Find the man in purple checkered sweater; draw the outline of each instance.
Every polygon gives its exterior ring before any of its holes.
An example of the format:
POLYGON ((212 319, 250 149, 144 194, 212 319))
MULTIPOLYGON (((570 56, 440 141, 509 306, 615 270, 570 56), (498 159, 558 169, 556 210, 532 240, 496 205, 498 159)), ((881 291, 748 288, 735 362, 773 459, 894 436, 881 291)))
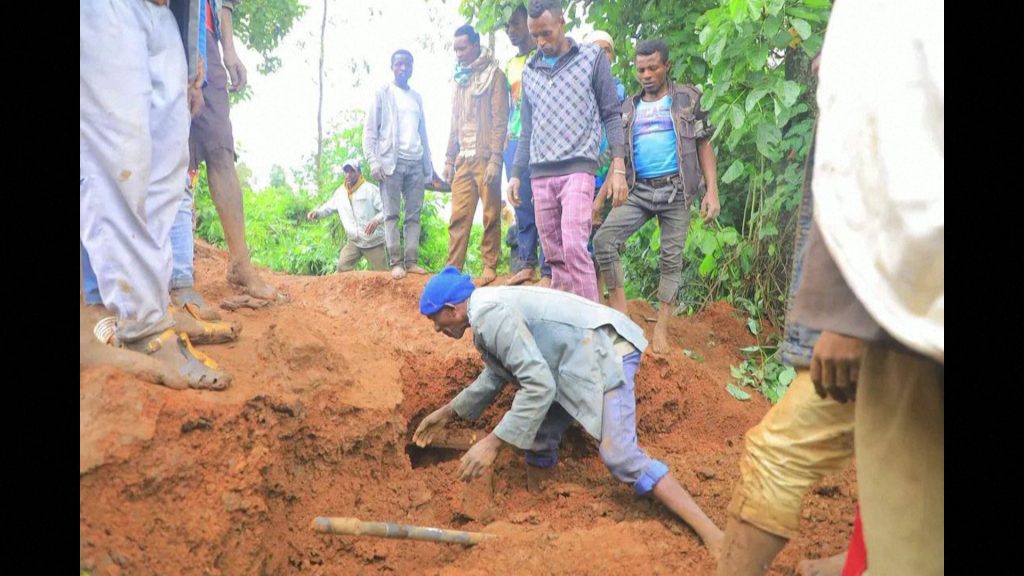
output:
POLYGON ((529 33, 537 42, 538 51, 529 59, 523 73, 521 118, 522 130, 509 185, 509 201, 516 207, 520 202, 518 194, 521 176, 529 168, 538 230, 543 250, 552 271, 552 288, 571 292, 597 302, 598 295, 594 266, 586 246, 591 232, 593 193, 603 127, 606 132, 613 158, 608 177, 615 207, 622 206, 628 193, 624 160, 625 146, 620 106, 608 61, 597 46, 578 43, 565 35, 565 22, 560 0, 530 0, 527 8, 529 33))

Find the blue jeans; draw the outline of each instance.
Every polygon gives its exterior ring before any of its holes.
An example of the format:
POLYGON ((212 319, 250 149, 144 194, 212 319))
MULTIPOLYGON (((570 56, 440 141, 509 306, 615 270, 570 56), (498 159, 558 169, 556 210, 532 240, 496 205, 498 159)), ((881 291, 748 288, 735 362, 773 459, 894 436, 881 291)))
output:
MULTIPOLYGON (((194 240, 192 230, 192 217, 193 197, 191 192, 187 192, 184 197, 175 216, 170 232, 173 266, 169 289, 192 287, 194 282, 193 263, 194 240)), ((99 289, 97 279, 88 254, 80 242, 80 249, 82 261, 83 285, 85 303, 90 305, 103 304, 99 289)))
MULTIPOLYGON (((515 212, 519 246, 518 251, 519 258, 523 266, 532 269, 539 264, 542 276, 551 277, 551 268, 547 264, 539 240, 529 171, 527 170, 521 178, 519 193, 521 201, 520 206, 515 207, 515 212)), ((507 177, 511 177, 512 166, 519 140, 510 140, 507 145, 503 156, 507 177)))
MULTIPOLYGON (((637 495, 645 495, 651 492, 656 484, 668 473, 668 467, 660 461, 649 457, 637 444, 634 378, 642 355, 635 351, 623 357, 624 385, 604 393, 604 401, 602 417, 602 436, 599 450, 602 461, 616 479, 632 485, 637 495)), ((537 432, 532 450, 526 452, 526 463, 541 468, 548 468, 555 465, 558 459, 558 447, 563 434, 574 419, 558 404, 554 402, 537 432)))

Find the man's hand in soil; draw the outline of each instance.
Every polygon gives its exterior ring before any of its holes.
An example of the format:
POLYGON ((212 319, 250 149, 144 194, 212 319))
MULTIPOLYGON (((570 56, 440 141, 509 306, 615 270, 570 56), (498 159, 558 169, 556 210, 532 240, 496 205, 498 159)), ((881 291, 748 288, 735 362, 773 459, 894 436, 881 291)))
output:
POLYGON ((430 414, 421 421, 414 434, 413 441, 419 447, 425 447, 431 443, 451 418, 454 412, 450 404, 446 405, 430 414))
POLYGON ((493 463, 503 443, 493 432, 474 444, 460 460, 461 464, 458 472, 461 480, 468 482, 480 477, 493 463))
POLYGON ((854 400, 855 396, 860 364, 864 350, 864 341, 825 330, 821 335, 813 350, 810 372, 817 393, 823 399, 829 396, 841 403, 854 400))

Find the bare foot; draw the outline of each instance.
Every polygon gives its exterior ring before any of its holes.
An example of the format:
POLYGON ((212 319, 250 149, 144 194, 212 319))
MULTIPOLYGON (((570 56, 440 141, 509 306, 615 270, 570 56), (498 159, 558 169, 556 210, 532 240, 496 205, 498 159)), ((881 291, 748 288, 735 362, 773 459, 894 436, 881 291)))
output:
POLYGON ((724 533, 720 529, 716 536, 710 537, 703 542, 707 550, 716 561, 720 560, 722 548, 724 541, 724 533))
POLYGON ((243 308, 249 308, 256 310, 272 305, 270 301, 254 298, 245 294, 240 295, 235 295, 228 298, 221 302, 220 307, 226 310, 233 311, 243 308))
POLYGON ((277 290, 265 283, 259 276, 250 263, 240 264, 230 264, 227 278, 230 284, 240 288, 247 294, 254 297, 269 300, 275 300, 278 296, 277 290))
POLYGON ((670 354, 670 348, 668 336, 668 328, 666 323, 659 321, 655 327, 652 340, 652 352, 655 354, 664 356, 670 354))
POLYGON ((408 273, 420 275, 425 275, 429 273, 424 269, 418 265, 414 265, 407 269, 408 273))
POLYGON ((842 572, 846 559, 846 551, 828 558, 818 559, 806 559, 800 562, 797 567, 797 573, 801 576, 839 576, 842 572))
POLYGON ((492 268, 485 268, 482 274, 478 279, 477 286, 485 286, 493 282, 497 278, 496 271, 492 268))
POLYGON ((180 309, 189 305, 201 320, 220 320, 220 315, 214 307, 208 305, 199 293, 192 287, 186 287, 182 288, 175 288, 170 290, 171 303, 175 307, 180 309))
POLYGON ((394 280, 400 280, 406 277, 407 274, 405 269, 401 266, 394 266, 391 270, 391 275, 394 280))
POLYGON ((535 270, 527 267, 522 269, 514 275, 508 280, 507 285, 519 285, 528 282, 532 282, 535 278, 535 270))
POLYGON ((551 284, 551 277, 544 276, 534 285, 539 287, 550 288, 551 284))

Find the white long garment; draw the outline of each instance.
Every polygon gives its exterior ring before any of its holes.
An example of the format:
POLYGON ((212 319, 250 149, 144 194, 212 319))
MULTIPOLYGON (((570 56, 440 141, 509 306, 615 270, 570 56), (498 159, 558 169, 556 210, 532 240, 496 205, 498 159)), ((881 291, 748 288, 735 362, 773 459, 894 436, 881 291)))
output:
POLYGON ((856 0, 836 3, 830 18, 822 53, 817 97, 820 111, 813 181, 816 219, 826 244, 848 284, 871 315, 892 336, 910 348, 944 362, 944 5, 924 0, 856 0))
POLYGON ((80 239, 92 261, 104 304, 119 314, 117 337, 128 342, 161 332, 174 323, 167 313, 169 302, 168 287, 172 269, 170 230, 185 192, 188 151, 189 117, 186 100, 187 69, 182 40, 170 9, 139 0, 81 1, 80 6, 80 239))
POLYGON ((354 193, 350 200, 345 184, 340 185, 329 200, 316 209, 315 213, 319 218, 331 212, 337 212, 340 217, 348 239, 360 248, 372 248, 384 243, 384 227, 380 225, 369 236, 363 231, 371 220, 377 219, 379 224, 383 222, 382 202, 379 188, 371 182, 364 181, 354 193))

